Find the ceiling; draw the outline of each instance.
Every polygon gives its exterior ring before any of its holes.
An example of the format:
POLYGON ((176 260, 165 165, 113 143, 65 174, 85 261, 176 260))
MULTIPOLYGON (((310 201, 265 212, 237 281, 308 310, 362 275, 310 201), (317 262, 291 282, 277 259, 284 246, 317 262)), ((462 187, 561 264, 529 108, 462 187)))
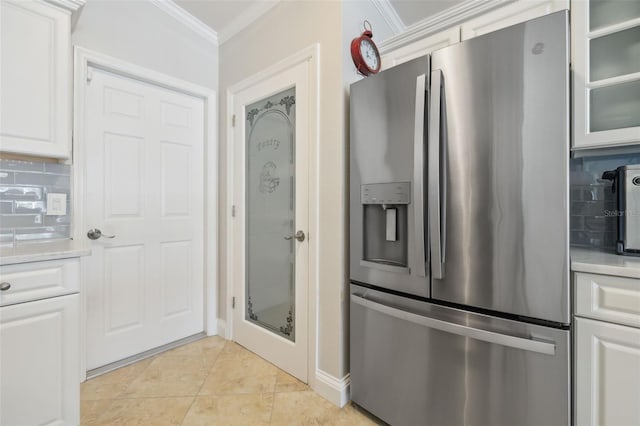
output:
MULTIPOLYGON (((253 21, 273 7, 280 1, 293 1, 291 0, 174 0, 175 3, 218 33, 219 42, 222 43, 247 26, 253 21)), ((406 27, 411 25, 466 0, 376 0, 376 3, 387 3, 389 13, 395 13, 399 19, 406 27)), ((333 1, 331 0, 316 0, 320 1, 333 1)))

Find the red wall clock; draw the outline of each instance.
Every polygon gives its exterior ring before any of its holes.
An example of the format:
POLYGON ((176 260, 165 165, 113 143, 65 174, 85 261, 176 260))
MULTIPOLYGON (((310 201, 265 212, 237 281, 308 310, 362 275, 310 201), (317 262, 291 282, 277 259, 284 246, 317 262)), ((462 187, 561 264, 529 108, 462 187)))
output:
POLYGON ((372 38, 371 24, 366 20, 364 24, 365 30, 359 37, 354 38, 351 42, 351 55, 358 72, 365 76, 367 76, 378 73, 381 67, 381 61, 378 49, 372 38))

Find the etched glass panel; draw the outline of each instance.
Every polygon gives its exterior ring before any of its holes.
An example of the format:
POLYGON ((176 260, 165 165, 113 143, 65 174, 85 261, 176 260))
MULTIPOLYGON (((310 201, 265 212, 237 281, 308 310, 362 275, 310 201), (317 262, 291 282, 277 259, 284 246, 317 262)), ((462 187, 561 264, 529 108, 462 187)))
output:
POLYGON ((640 26, 639 26, 590 40, 590 80, 594 81, 637 72, 640 72, 640 26))
POLYGON ((590 92, 590 129, 592 132, 627 128, 640 126, 640 80, 626 83, 593 89, 590 92))
POLYGON ((246 174, 246 294, 245 319, 289 340, 295 341, 295 241, 293 237, 295 222, 295 87, 248 105, 245 110, 246 174))
POLYGON ((624 22, 640 17, 640 1, 636 0, 589 0, 589 9, 590 23, 589 27, 591 31, 624 22))

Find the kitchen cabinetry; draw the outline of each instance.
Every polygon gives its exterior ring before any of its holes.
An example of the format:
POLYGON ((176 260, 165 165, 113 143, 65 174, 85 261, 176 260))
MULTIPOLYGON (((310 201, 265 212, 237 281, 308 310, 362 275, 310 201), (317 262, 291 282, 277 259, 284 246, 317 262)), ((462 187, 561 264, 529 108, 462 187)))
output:
POLYGON ((461 40, 465 40, 495 31, 555 12, 565 9, 569 9, 569 0, 528 0, 526 1, 517 1, 468 21, 463 23, 460 27, 460 36, 461 40))
POLYGON ((460 41, 460 35, 458 27, 454 27, 399 48, 382 55, 382 68, 383 70, 408 61, 428 54, 434 51, 460 41))
POLYGON ((640 425, 640 407, 637 398, 640 393, 640 279, 587 273, 574 273, 576 302, 575 341, 576 366, 575 370, 576 408, 575 419, 577 425, 640 425))
POLYGON ((413 34, 407 35, 402 34, 395 36, 396 40, 387 40, 381 45, 382 61, 382 68, 387 69, 396 65, 427 54, 444 47, 475 37, 565 9, 569 9, 569 0, 519 0, 481 15, 458 25, 454 25, 445 30, 439 31, 433 27, 442 28, 443 20, 454 19, 459 19, 445 14, 442 20, 433 17, 428 21, 434 26, 417 24, 409 31, 413 34), (421 34, 432 34, 426 37, 421 36, 421 34), (404 43, 399 47, 395 47, 400 43, 404 43))
MULTIPOLYGON (((0 114, 0 151, 56 158, 69 158, 71 150, 71 117, 72 105, 70 23, 70 11, 44 1, 34 0, 3 0, 0 4, 1 11, 0 38, 0 60, 2 64, 0 79, 0 102, 2 106, 0 114)), ((80 2, 65 2, 77 6, 80 2)), ((66 3, 59 0, 56 4, 66 3)))
POLYGON ((571 13, 572 21, 573 83, 574 109, 573 149, 581 149, 595 147, 607 147, 640 143, 640 1, 599 0, 573 0, 571 13))
POLYGON ((76 425, 80 422, 79 411, 79 298, 78 294, 79 276, 79 258, 0 266, 0 306, 0 398, 0 424, 7 425, 47 424, 76 425))

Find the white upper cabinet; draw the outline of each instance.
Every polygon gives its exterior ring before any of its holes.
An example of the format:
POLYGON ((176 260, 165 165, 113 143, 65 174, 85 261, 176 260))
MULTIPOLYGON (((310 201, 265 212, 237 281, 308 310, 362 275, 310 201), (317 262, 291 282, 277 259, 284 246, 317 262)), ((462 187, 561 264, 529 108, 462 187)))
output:
POLYGON ((382 55, 382 68, 383 70, 427 54, 439 49, 456 43, 460 41, 460 35, 458 27, 454 27, 449 29, 419 40, 407 45, 391 51, 382 55))
POLYGON ((71 77, 70 12, 39 0, 1 0, 0 48, 1 73, 0 86, 0 151, 56 158, 69 158, 71 150, 71 110, 72 106, 71 77))
POLYGON ((574 113, 573 144, 574 149, 635 144, 640 143, 640 1, 600 0, 572 0, 572 38, 574 113))
POLYGON ((565 9, 569 9, 569 0, 520 0, 505 6, 466 22, 461 25, 461 40, 465 40, 517 24, 565 9))
MULTIPOLYGON (((470 20, 464 22, 460 25, 455 25, 441 31, 435 29, 443 25, 442 21, 432 18, 429 25, 423 25, 418 29, 414 28, 410 33, 401 39, 408 43, 397 48, 389 48, 383 45, 382 68, 387 69, 391 67, 456 43, 532 19, 565 9, 569 9, 569 0, 519 0, 490 11, 470 20), (432 34, 424 38, 418 34, 432 34)), ((450 16, 442 19, 456 20, 450 16)), ((397 40, 388 45, 398 45, 397 40)))

